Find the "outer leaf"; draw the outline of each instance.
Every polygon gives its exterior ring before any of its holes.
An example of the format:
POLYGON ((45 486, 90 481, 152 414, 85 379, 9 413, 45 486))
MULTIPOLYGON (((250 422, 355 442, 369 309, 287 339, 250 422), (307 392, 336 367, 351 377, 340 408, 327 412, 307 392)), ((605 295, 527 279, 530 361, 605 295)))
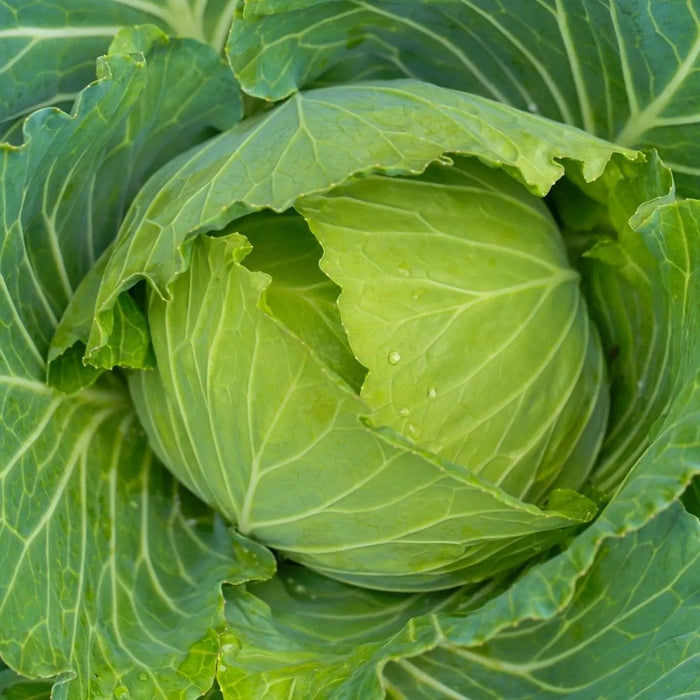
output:
MULTIPOLYGON (((403 595, 372 592, 344 585, 295 566, 283 566, 278 577, 263 585, 228 589, 226 614, 229 626, 224 636, 218 678, 224 697, 243 700, 253 697, 286 698, 332 697, 347 678, 372 665, 392 637, 417 616, 446 609, 466 612, 482 603, 498 591, 499 586, 494 584, 474 590, 466 587, 440 594, 403 595)), ((425 635, 417 635, 412 644, 401 647, 404 653, 410 648, 416 653, 425 649, 425 635)))
POLYGON ((567 610, 549 620, 528 622, 505 629, 486 643, 470 644, 460 631, 460 619, 455 617, 440 621, 444 638, 434 650, 415 658, 391 662, 384 670, 385 687, 391 696, 418 698, 467 697, 477 700, 493 698, 617 698, 691 697, 698 689, 697 663, 700 656, 700 641, 696 633, 700 618, 700 525, 676 506, 635 534, 605 544, 593 566, 582 579, 567 610))
POLYGON ((656 147, 676 172, 682 189, 689 193, 700 193, 699 148, 700 118, 695 97, 700 85, 700 17, 696 5, 682 0, 641 4, 636 0, 556 0, 504 2, 489 0, 435 0, 407 5, 399 0, 344 0, 340 2, 249 2, 239 5, 228 45, 229 59, 246 92, 269 99, 279 99, 308 84, 332 67, 330 78, 342 83, 356 80, 357 61, 392 67, 395 73, 482 95, 577 126, 614 142, 637 148, 656 147))
POLYGON ((167 298, 169 283, 188 266, 188 243, 197 233, 219 229, 241 215, 264 206, 279 211, 289 208, 299 196, 325 190, 355 174, 370 171, 416 173, 448 152, 467 153, 505 169, 523 180, 534 191, 543 195, 564 172, 557 159, 566 157, 582 162, 585 180, 595 180, 616 152, 634 160, 639 155, 595 139, 579 131, 528 115, 483 99, 421 83, 404 81, 396 83, 350 86, 298 94, 276 109, 249 120, 167 165, 142 189, 125 221, 105 271, 96 302, 90 288, 78 293, 51 352, 53 359, 67 349, 74 338, 88 340, 87 360, 97 366, 112 367, 112 354, 108 346, 112 321, 110 310, 120 293, 134 284, 139 277, 145 277, 167 298), (96 319, 90 331, 85 321, 96 308, 96 319), (72 328, 69 340, 62 335, 65 328, 72 328))
MULTIPOLYGON (((645 218, 674 191, 670 174, 652 153, 644 167, 610 167, 598 182, 586 185, 570 168, 569 176, 578 186, 565 183, 555 189, 553 196, 566 223, 565 234, 573 237, 585 252, 577 263, 583 274, 583 285, 593 320, 601 333, 608 363, 611 386, 611 414, 594 479, 598 487, 611 492, 647 447, 654 434, 654 426, 666 410, 673 395, 676 375, 682 361, 684 324, 695 321, 682 318, 676 304, 677 292, 661 272, 667 261, 653 238, 674 238, 677 227, 673 222, 653 218, 644 225, 645 218)), ((685 262, 691 269, 695 262, 685 262)))
MULTIPOLYGON (((700 596, 697 585, 700 574, 700 525, 676 505, 635 533, 603 542, 594 560, 578 572, 572 596, 560 609, 537 608, 536 569, 509 589, 508 600, 530 600, 533 615, 527 620, 509 616, 504 597, 486 605, 489 615, 474 609, 484 601, 471 599, 467 590, 439 598, 387 596, 330 583, 290 570, 287 578, 229 593, 227 612, 230 626, 218 678, 225 698, 385 698, 461 698, 608 698, 612 699, 678 697, 695 692, 700 644, 696 632, 700 619, 700 596), (410 615, 411 621, 398 629, 410 615)), ((556 559, 546 566, 552 588, 558 587, 556 559)))
MULTIPOLYGON (((107 133, 110 142, 98 176, 95 170, 88 170, 84 186, 90 193, 90 207, 78 208, 73 212, 75 229, 87 228, 86 242, 78 259, 84 259, 75 276, 81 277, 91 270, 84 284, 99 283, 105 261, 92 266, 113 238, 127 207, 142 184, 157 167, 177 153, 200 142, 214 130, 226 129, 242 117, 240 93, 234 80, 213 49, 196 41, 170 39, 152 26, 125 30, 117 35, 110 50, 111 55, 143 53, 146 59, 145 88, 123 124, 115 125, 107 133), (102 172, 114 174, 105 177, 102 172)), ((130 297, 123 297, 118 306, 115 333, 126 337, 118 352, 118 362, 125 366, 135 366, 152 362, 144 318, 130 297), (136 339, 129 344, 129 333, 136 339)), ((82 352, 74 352, 72 357, 51 367, 50 382, 65 391, 75 390, 94 381, 98 373, 86 371, 81 362, 82 352)), ((67 335, 72 329, 64 326, 67 335)))
POLYGON ((111 137, 120 129, 144 87, 143 63, 127 56, 112 56, 100 63, 102 79, 82 93, 71 116, 54 110, 41 111, 28 120, 24 147, 0 146, 0 222, 0 396, 0 653, 10 666, 28 677, 59 676, 53 697, 106 697, 130 692, 133 697, 194 697, 211 684, 219 644, 212 631, 222 620, 221 580, 270 575, 273 563, 268 551, 231 535, 221 522, 181 490, 153 459, 121 383, 113 377, 82 393, 66 396, 44 386, 44 359, 54 326, 83 270, 86 239, 76 232, 89 233, 91 183, 108 152, 111 137))
POLYGON ((700 306, 697 302, 700 297, 700 234, 700 202, 692 200, 679 202, 676 206, 669 205, 638 213, 632 223, 644 237, 659 263, 662 283, 667 292, 666 301, 672 321, 675 354, 678 359, 671 368, 674 394, 681 395, 683 391, 691 390, 700 368, 700 335, 696 332, 700 325, 700 306))
POLYGON ((4 378, 2 511, 0 525, 2 579, 0 611, 1 646, 4 659, 27 677, 58 676, 57 698, 108 697, 129 691, 132 697, 196 697, 210 686, 219 646, 211 630, 221 624, 223 603, 220 590, 222 580, 269 575, 272 565, 270 554, 231 537, 220 520, 211 521, 207 510, 181 502, 179 488, 153 460, 123 391, 99 388, 67 398, 18 378, 4 378), (15 415, 7 408, 17 404, 15 415))
POLYGON ((43 372, 44 354, 54 328, 69 299, 91 262, 89 237, 91 232, 90 191, 111 136, 103 121, 110 120, 119 128, 143 88, 143 64, 123 55, 99 62, 100 81, 84 92, 72 117, 53 109, 41 110, 29 121, 25 131, 27 144, 20 148, 0 146, 2 185, 2 226, 3 244, 0 268, 3 276, 4 322, 0 328, 2 366, 18 376, 39 378, 43 372), (85 238, 77 238, 74 231, 85 231, 85 238))
POLYGON ((130 385, 141 421, 157 453, 187 486, 238 525, 238 530, 302 563, 340 579, 389 590, 422 590, 481 580, 518 563, 566 535, 567 530, 593 517, 593 504, 575 493, 552 501, 550 512, 526 505, 462 467, 443 462, 369 428, 360 419, 367 408, 350 389, 317 360, 306 345, 265 312, 266 275, 248 271, 239 263, 250 248, 244 238, 236 234, 224 239, 202 237, 194 243, 191 267, 172 287, 173 299, 167 303, 151 292, 148 311, 158 370, 131 374, 130 385))
MULTIPOLYGON (((0 4, 0 138, 16 119, 46 105, 71 103, 83 87, 93 79, 94 59, 106 51, 113 37, 125 25, 153 23, 172 34, 191 37, 210 42, 218 49, 223 45, 233 10, 235 0, 147 0, 140 2, 125 0, 71 0, 70 4, 62 0, 3 0, 0 4)), ((14 128, 13 142, 19 136, 14 128)))
POLYGON ((109 54, 143 53, 146 60, 146 86, 121 130, 113 132, 104 168, 107 173, 119 173, 121 177, 101 177, 94 184, 95 197, 101 210, 94 228, 103 228, 108 232, 106 241, 95 245, 97 255, 102 252, 118 228, 129 204, 147 178, 171 158, 210 137, 213 133, 229 129, 241 119, 243 112, 241 94, 237 84, 215 50, 192 39, 171 39, 153 26, 122 30, 116 35, 109 49, 109 54))

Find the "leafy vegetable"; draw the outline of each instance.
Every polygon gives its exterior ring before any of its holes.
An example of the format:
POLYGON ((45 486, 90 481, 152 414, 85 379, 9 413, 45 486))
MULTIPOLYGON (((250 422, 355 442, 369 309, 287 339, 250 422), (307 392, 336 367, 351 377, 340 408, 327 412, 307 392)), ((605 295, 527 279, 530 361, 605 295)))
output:
POLYGON ((4 1, 0 12, 0 214, 0 697, 195 698, 681 697, 699 692, 700 561, 697 486, 700 470, 700 201, 681 198, 698 192, 697 15, 688 4, 537 3, 515 8, 492 3, 284 0, 68 3, 4 1), (85 72, 97 60, 97 82, 85 72))

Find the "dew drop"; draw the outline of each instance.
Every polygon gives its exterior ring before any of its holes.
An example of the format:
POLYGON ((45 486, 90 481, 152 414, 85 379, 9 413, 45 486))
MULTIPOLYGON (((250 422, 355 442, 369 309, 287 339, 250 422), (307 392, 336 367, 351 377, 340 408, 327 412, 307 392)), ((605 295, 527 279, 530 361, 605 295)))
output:
POLYGON ((118 700, 128 700, 131 696, 129 689, 124 685, 119 685, 114 690, 114 697, 118 700))
POLYGON ((435 387, 433 386, 432 386, 428 388, 427 393, 428 398, 433 399, 435 399, 437 395, 437 391, 435 387))
POLYGON ((221 650, 223 653, 227 654, 231 653, 235 651, 235 645, 231 643, 227 643, 222 645, 221 650))
POLYGON ((536 113, 538 111, 538 107, 536 103, 530 101, 527 105, 527 109, 532 113, 536 113))
POLYGON ((307 591, 306 587, 302 584, 295 584, 294 589, 295 593, 299 594, 303 594, 307 591))
POLYGON ((224 664, 223 663, 219 663, 218 665, 218 669, 220 672, 224 672, 227 671, 228 667, 224 664))
POLYGON ((406 417, 410 414, 410 410, 407 408, 402 408, 397 412, 400 417, 406 417))
POLYGON ((148 679, 148 675, 145 673, 140 673, 138 676, 139 680, 143 682, 146 682, 148 679))
POLYGON ((401 357, 400 353, 396 351, 393 351, 388 354, 388 360, 389 364, 393 365, 397 365, 401 359, 401 357))
POLYGON ((410 275, 410 270, 407 264, 405 263, 400 263, 397 268, 399 275, 405 277, 409 277, 410 275))
POLYGON ((411 295, 412 300, 416 301, 417 300, 421 298, 426 292, 426 288, 419 288, 415 290, 414 290, 411 295))
POLYGON ((407 429, 407 431, 412 438, 414 438, 418 436, 419 432, 416 426, 412 424, 408 424, 407 429))

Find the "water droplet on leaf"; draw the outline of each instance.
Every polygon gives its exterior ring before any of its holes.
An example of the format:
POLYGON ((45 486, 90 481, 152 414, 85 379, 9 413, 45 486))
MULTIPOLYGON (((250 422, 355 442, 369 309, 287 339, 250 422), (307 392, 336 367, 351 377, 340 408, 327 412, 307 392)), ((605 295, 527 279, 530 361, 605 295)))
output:
POLYGON ((435 387, 432 386, 428 388, 427 393, 428 398, 432 399, 436 398, 437 394, 437 391, 435 387))
POLYGON ((407 408, 403 408, 398 411, 398 415, 401 417, 406 417, 410 414, 410 410, 407 408))
POLYGON ((401 357, 400 353, 396 351, 391 351, 388 356, 388 360, 389 364, 395 365, 398 364, 401 359, 401 357))

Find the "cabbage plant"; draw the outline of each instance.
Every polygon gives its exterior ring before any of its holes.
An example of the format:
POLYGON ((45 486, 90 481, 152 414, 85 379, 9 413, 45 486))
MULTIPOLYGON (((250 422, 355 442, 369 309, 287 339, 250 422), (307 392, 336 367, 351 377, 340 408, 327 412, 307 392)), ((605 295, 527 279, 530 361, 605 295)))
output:
POLYGON ((540 3, 329 1, 19 3, 0 3, 1 236, 0 413, 0 697, 447 698, 672 698, 698 693, 700 397, 700 226, 697 80, 699 19, 695 8, 681 3, 540 3))

